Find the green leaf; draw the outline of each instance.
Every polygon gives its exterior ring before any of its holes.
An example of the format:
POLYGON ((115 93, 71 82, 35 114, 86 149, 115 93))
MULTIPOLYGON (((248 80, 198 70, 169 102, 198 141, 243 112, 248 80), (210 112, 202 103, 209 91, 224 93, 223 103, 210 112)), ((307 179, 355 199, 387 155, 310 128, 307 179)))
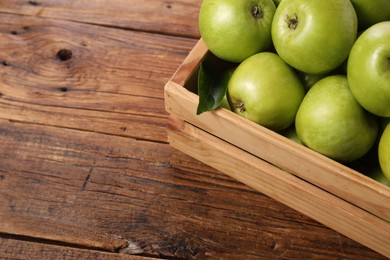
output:
POLYGON ((209 61, 206 60, 201 63, 200 68, 198 74, 198 87, 199 103, 197 109, 197 115, 201 114, 201 113, 214 110, 220 106, 226 94, 227 88, 228 83, 233 72, 233 70, 229 69, 222 72, 218 72, 213 66, 213 64, 209 61))

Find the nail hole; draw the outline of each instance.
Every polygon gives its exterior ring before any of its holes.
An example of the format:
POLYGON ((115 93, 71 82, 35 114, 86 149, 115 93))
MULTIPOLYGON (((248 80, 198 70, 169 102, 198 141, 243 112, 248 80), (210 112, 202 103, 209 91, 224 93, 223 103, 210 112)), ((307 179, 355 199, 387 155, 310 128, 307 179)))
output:
POLYGON ((3 62, 2 60, 1 64, 4 66, 8 66, 10 64, 8 62, 4 60, 3 62))
POLYGON ((168 9, 172 9, 172 5, 171 4, 167 4, 166 7, 168 9))
POLYGON ((62 87, 58 89, 62 92, 67 92, 68 90, 68 88, 66 87, 62 87))
POLYGON ((56 56, 58 56, 56 57, 62 61, 65 61, 71 59, 73 54, 72 55, 72 51, 67 49, 62 49, 58 51, 56 56))
POLYGON ((19 33, 16 31, 11 31, 10 33, 13 35, 17 35, 19 33))
POLYGON ((39 6, 42 4, 36 1, 28 1, 29 4, 33 6, 39 6))

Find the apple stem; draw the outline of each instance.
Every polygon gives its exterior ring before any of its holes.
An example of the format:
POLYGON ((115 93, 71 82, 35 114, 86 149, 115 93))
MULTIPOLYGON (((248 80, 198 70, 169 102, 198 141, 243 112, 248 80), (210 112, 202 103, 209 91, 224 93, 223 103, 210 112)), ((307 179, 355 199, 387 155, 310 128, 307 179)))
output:
POLYGON ((252 10, 252 16, 253 14, 254 18, 259 19, 263 18, 264 14, 264 13, 259 6, 254 6, 252 10))
POLYGON ((298 26, 298 22, 299 24, 298 18, 296 13, 294 13, 293 17, 291 17, 287 15, 286 14, 286 18, 285 20, 289 29, 293 29, 294 31, 298 26))
POLYGON ((239 109, 240 113, 244 113, 246 110, 243 102, 239 102, 236 106, 236 109, 239 109))

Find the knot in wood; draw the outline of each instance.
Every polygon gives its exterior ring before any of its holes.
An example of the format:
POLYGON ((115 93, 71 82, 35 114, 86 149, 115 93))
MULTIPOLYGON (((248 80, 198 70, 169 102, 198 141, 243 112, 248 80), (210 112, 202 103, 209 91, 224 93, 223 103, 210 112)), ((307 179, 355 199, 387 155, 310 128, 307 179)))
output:
POLYGON ((62 61, 66 61, 72 58, 73 54, 71 50, 67 49, 62 49, 58 51, 56 57, 62 61))

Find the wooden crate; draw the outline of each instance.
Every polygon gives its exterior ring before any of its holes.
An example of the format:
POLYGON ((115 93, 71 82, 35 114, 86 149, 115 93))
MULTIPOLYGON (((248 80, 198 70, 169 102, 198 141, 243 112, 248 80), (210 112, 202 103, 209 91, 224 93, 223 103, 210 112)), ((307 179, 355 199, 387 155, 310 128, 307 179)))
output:
POLYGON ((198 97, 196 93, 197 85, 197 73, 202 59, 212 56, 201 38, 188 56, 165 86, 165 101, 166 109, 170 114, 168 122, 168 133, 169 141, 172 146, 269 196, 372 249, 390 258, 390 189, 382 184, 373 180, 354 170, 311 150, 223 108, 197 115, 198 97))

